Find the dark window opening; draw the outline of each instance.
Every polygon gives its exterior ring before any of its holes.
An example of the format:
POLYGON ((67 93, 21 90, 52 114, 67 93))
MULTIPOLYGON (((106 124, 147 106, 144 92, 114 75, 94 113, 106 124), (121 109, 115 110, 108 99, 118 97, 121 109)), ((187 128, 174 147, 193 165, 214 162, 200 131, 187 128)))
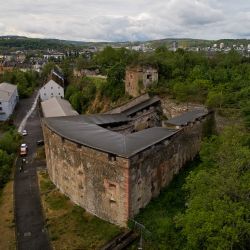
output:
POLYGON ((108 154, 108 160, 111 161, 116 161, 116 155, 112 154, 108 154))
POLYGON ((112 199, 109 200, 110 204, 116 204, 116 201, 112 199))
POLYGON ((147 79, 152 80, 152 75, 151 74, 147 74, 147 79))
POLYGON ((109 183, 109 187, 112 188, 116 188, 116 185, 112 183, 109 183))

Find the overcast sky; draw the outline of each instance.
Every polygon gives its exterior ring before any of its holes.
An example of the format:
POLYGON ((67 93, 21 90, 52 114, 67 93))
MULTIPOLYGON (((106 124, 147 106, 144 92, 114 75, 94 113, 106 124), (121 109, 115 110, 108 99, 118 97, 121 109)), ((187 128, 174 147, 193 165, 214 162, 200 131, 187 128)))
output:
POLYGON ((85 41, 128 41, 145 40, 167 38, 200 38, 209 39, 232 38, 250 38, 250 0, 135 0, 25 0, 0 0, 0 35, 22 35, 30 37, 51 38, 85 41))

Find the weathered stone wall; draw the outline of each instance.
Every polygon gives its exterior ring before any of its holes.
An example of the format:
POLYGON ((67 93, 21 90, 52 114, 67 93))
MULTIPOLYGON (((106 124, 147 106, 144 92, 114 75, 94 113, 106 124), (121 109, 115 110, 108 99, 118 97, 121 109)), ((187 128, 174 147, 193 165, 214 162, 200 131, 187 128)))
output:
POLYGON ((193 159, 200 149, 202 136, 207 123, 212 118, 209 116, 200 121, 198 121, 194 124, 190 124, 189 126, 185 127, 172 137, 141 152, 130 159, 130 209, 130 218, 139 213, 140 208, 145 207, 150 201, 154 197, 158 196, 161 189, 170 183, 174 175, 178 173, 180 169, 184 166, 186 162, 193 159))
POLYGON ((125 79, 125 89, 126 93, 127 93, 131 96, 136 97, 140 94, 140 90, 138 84, 141 80, 142 83, 143 79, 143 75, 142 72, 137 70, 137 68, 133 69, 128 69, 126 70, 125 79))
POLYGON ((43 123, 43 129, 44 135, 46 156, 48 172, 51 179, 60 190, 60 191, 66 195, 75 203, 81 206, 90 212, 107 221, 124 226, 125 226, 128 216, 128 197, 129 193, 128 178, 128 160, 118 157, 114 160, 113 156, 93 149, 82 146, 65 139, 53 132, 43 123))
POLYGON ((138 67, 131 68, 127 68, 126 70, 125 79, 125 91, 130 95, 134 97, 135 97, 143 93, 145 93, 145 89, 149 86, 155 82, 158 82, 158 70, 151 67, 142 67, 138 66, 138 67))
POLYGON ((151 85, 155 82, 158 82, 158 73, 157 69, 155 69, 151 67, 147 68, 144 68, 143 71, 143 84, 144 88, 146 88, 151 85))
POLYGON ((191 103, 179 103, 175 100, 170 98, 165 97, 167 98, 161 98, 161 102, 163 111, 163 113, 166 117, 171 118, 181 115, 186 112, 187 112, 196 108, 203 108, 204 106, 199 104, 191 103))
POLYGON ((110 114, 115 114, 124 112, 124 111, 137 105, 150 99, 149 95, 148 94, 144 94, 142 95, 137 97, 130 100, 126 103, 107 112, 105 113, 110 114))
POLYGON ((149 128, 160 126, 161 126, 161 118, 162 112, 160 102, 159 105, 153 106, 151 106, 147 109, 145 109, 137 113, 136 114, 133 118, 133 126, 134 124, 133 132, 140 131, 144 129, 149 128))
POLYGON ((105 220, 122 226, 126 226, 127 220, 137 214, 141 208, 145 207, 150 201, 154 197, 158 196, 161 189, 169 184, 174 176, 184 166, 186 162, 193 159, 200 149, 202 138, 207 129, 214 114, 209 114, 208 116, 183 128, 172 137, 150 147, 128 159, 122 158, 77 144, 70 141, 53 132, 43 123, 43 128, 48 171, 51 179, 60 190, 69 197, 72 201, 81 206, 90 212, 105 220))
POLYGON ((154 104, 153 105, 143 109, 144 110, 139 111, 131 116, 132 121, 131 121, 127 124, 111 128, 107 126, 107 129, 124 134, 128 134, 142 130, 148 128, 161 126, 162 122, 161 123, 162 112, 161 103, 159 102, 154 104))

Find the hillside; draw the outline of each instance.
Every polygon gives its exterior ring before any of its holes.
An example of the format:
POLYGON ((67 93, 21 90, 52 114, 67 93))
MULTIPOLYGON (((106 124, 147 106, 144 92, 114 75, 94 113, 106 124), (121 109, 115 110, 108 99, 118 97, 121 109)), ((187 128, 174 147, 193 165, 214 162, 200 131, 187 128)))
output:
POLYGON ((98 48, 102 48, 107 46, 118 47, 122 47, 133 46, 143 44, 150 47, 155 48, 162 46, 167 47, 171 47, 173 42, 177 41, 179 46, 184 48, 193 47, 206 47, 211 46, 216 43, 217 44, 223 43, 227 46, 231 47, 235 44, 236 45, 242 45, 246 46, 250 44, 250 40, 246 39, 232 39, 210 40, 199 39, 183 38, 169 38, 157 40, 145 41, 135 41, 131 42, 127 41, 121 42, 94 42, 74 41, 54 39, 47 39, 31 38, 20 36, 0 36, 0 50, 37 50, 54 49, 58 50, 71 49, 78 49, 86 47, 95 46, 98 48))

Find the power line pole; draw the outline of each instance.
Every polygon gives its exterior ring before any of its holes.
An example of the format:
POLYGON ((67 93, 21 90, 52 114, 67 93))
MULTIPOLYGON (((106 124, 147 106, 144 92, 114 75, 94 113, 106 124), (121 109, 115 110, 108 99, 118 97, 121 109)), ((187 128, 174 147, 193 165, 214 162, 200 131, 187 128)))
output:
POLYGON ((142 224, 132 219, 130 220, 134 223, 134 227, 139 229, 140 231, 140 236, 139 245, 137 249, 139 250, 143 250, 143 232, 146 233, 151 234, 151 232, 147 230, 145 226, 142 224))

